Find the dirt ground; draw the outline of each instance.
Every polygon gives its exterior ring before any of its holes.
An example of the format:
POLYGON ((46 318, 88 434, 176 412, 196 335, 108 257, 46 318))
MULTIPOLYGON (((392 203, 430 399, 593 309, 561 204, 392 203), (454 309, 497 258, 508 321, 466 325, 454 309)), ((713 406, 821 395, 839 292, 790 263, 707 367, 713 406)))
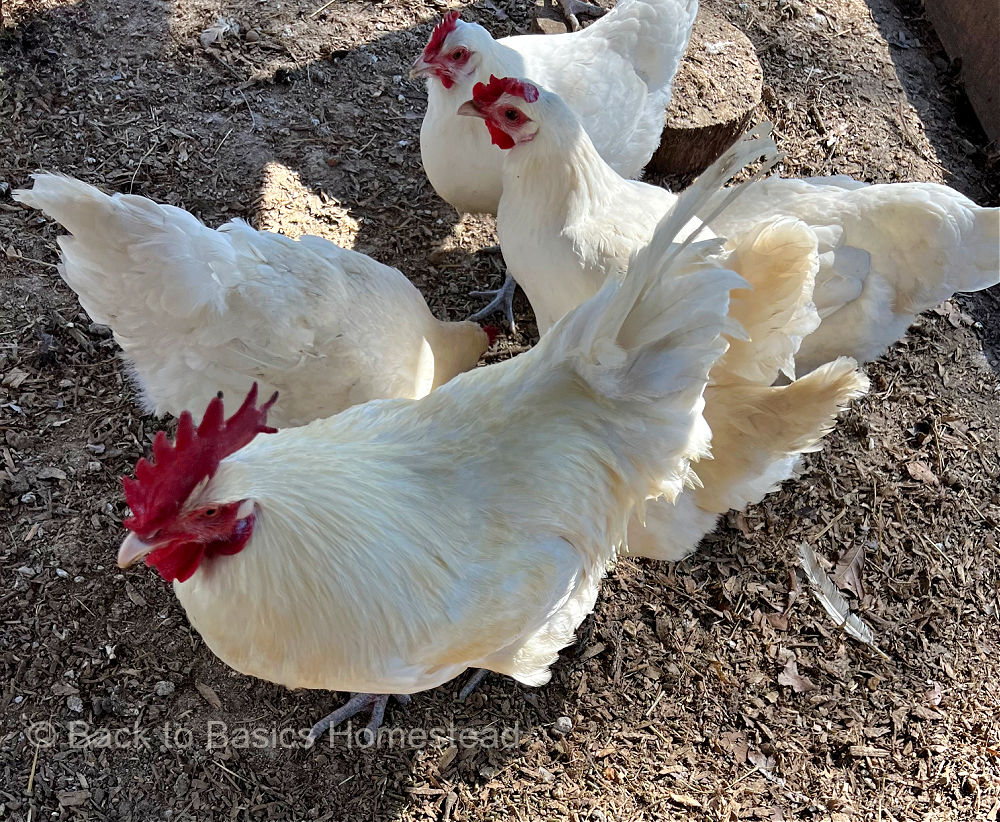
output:
MULTIPOLYGON (((425 91, 405 75, 445 2, 142 0, 4 0, 0 48, 0 804, 0 820, 574 820, 996 820, 1000 809, 1000 595, 1000 430, 1000 292, 957 299, 924 316, 883 360, 868 367, 874 389, 844 419, 798 480, 742 515, 731 515, 693 558, 676 565, 622 560, 606 583, 597 609, 540 690, 492 676, 464 705, 456 702, 457 683, 417 696, 409 709, 391 708, 387 726, 409 731, 408 744, 362 751, 342 737, 304 751, 290 735, 329 711, 344 695, 288 690, 232 673, 208 651, 159 577, 144 569, 121 574, 113 564, 125 510, 119 483, 163 423, 138 414, 107 331, 91 324, 54 270, 56 229, 8 198, 36 168, 64 172, 102 186, 184 206, 214 225, 239 215, 260 227, 325 235, 403 269, 423 291, 437 316, 459 319, 479 306, 467 292, 500 281, 500 272, 477 250, 493 241, 488 219, 457 220, 424 180, 417 145, 425 91), (834 566, 864 551, 860 573, 843 579, 884 657, 841 634, 803 584, 797 548, 805 540, 834 566), (206 49, 198 36, 221 17, 241 27, 206 49)), ((942 180, 984 204, 996 204, 998 152, 980 132, 933 33, 909 0, 756 0, 740 3, 707 2, 750 36, 765 66, 764 114, 773 120, 787 175, 847 173, 868 181, 942 180)), ((500 36, 528 26, 525 2, 484 0, 462 11, 500 36)), ((522 335, 499 344, 491 359, 519 352, 534 340, 528 305, 519 301, 522 335)))

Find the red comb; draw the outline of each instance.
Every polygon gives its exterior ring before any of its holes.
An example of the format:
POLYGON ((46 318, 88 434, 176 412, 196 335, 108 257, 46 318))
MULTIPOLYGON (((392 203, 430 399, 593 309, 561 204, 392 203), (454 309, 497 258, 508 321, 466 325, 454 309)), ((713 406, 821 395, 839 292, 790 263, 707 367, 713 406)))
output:
POLYGON ((225 421, 221 395, 212 399, 196 431, 190 412, 184 411, 180 416, 174 443, 169 442, 164 431, 158 432, 153 444, 153 461, 141 458, 136 466, 135 478, 123 477, 124 494, 134 516, 124 522, 125 527, 141 535, 156 530, 175 516, 184 502, 199 483, 214 475, 222 459, 244 447, 259 433, 275 433, 277 429, 266 426, 266 414, 277 399, 277 391, 259 409, 256 405, 258 387, 255 382, 239 410, 225 421))
POLYGON ((429 61, 429 59, 437 55, 448 35, 457 28, 457 23, 460 18, 460 13, 457 11, 450 11, 444 15, 441 21, 436 25, 426 46, 424 52, 424 59, 429 61))
POLYGON ((491 325, 483 325, 482 328, 488 338, 489 345, 492 346, 500 335, 500 330, 498 327, 491 325))
POLYGON ((489 105, 494 103, 504 94, 509 94, 520 97, 530 104, 538 100, 539 94, 538 89, 530 83, 509 77, 499 78, 492 75, 488 84, 478 83, 473 87, 473 99, 478 103, 489 105))

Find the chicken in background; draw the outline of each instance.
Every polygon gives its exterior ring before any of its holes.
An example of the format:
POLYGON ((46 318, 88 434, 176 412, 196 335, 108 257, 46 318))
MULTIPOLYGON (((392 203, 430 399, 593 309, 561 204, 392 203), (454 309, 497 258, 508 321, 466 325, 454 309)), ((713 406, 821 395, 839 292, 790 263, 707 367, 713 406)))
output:
POLYGON ((904 335, 919 313, 935 307, 959 292, 972 292, 1000 285, 1000 208, 983 208, 948 186, 931 183, 867 184, 842 175, 800 179, 773 177, 744 185, 736 207, 725 211, 711 223, 713 230, 724 236, 740 236, 752 223, 782 215, 793 215, 810 226, 817 236, 820 266, 813 297, 821 322, 816 330, 804 338, 794 361, 803 374, 834 357, 848 355, 863 363, 876 359, 904 335))
MULTIPOLYGON (((673 499, 691 479, 690 462, 705 454, 709 435, 701 414, 709 370, 727 347, 729 291, 742 283, 737 275, 719 265, 719 241, 673 242, 709 194, 729 176, 707 174, 681 198, 634 257, 620 285, 615 279, 562 319, 535 347, 521 356, 458 376, 420 400, 381 400, 352 408, 336 416, 266 436, 265 418, 275 398, 257 408, 255 387, 237 413, 225 422, 221 399, 213 400, 196 432, 189 413, 182 414, 173 446, 161 431, 154 443, 152 461, 141 460, 124 490, 133 514, 117 560, 124 568, 143 558, 170 581, 192 624, 217 656, 242 672, 291 687, 357 691, 348 703, 314 726, 310 738, 370 706, 374 733, 391 694, 407 694, 439 686, 472 666, 498 672, 531 686, 547 682, 550 666, 594 605, 600 581, 625 536, 627 518, 650 495, 673 499), (505 398, 504 414, 497 414, 496 396, 505 398)), ((746 160, 757 149, 741 147, 746 160)))
POLYGON ((376 398, 418 398, 476 364, 497 332, 470 322, 441 322, 432 315, 419 291, 400 271, 311 235, 294 240, 279 234, 255 230, 239 219, 213 231, 185 210, 133 195, 108 195, 81 181, 57 174, 35 174, 33 189, 16 191, 13 197, 58 221, 72 236, 60 236, 61 274, 91 318, 110 327, 123 351, 146 413, 179 415, 184 408, 201 407, 220 390, 242 397, 256 380, 268 391, 281 390, 283 403, 272 416, 279 427, 300 425, 376 398))
MULTIPOLYGON (((435 28, 421 56, 413 64, 411 76, 427 77, 428 106, 420 131, 421 157, 425 171, 437 194, 462 213, 496 213, 501 196, 503 151, 493 146, 483 127, 455 115, 459 106, 471 96, 475 83, 497 76, 531 76, 560 95, 575 112, 600 155, 623 177, 637 177, 659 145, 673 81, 690 36, 698 6, 697 0, 622 0, 603 18, 583 31, 557 35, 518 35, 495 40, 484 27, 460 20, 458 12, 449 12, 435 28)), ((471 319, 480 319, 502 308, 513 327, 512 301, 516 284, 509 276, 496 293, 496 299, 471 319)))
MULTIPOLYGON (((676 506, 663 502, 648 505, 644 529, 635 522, 630 529, 629 550, 640 555, 673 560, 688 555, 724 512, 758 501, 791 476, 802 452, 814 449, 847 403, 868 389, 852 358, 839 359, 788 386, 771 387, 781 373, 795 380, 795 356, 802 340, 820 324, 812 299, 819 261, 815 232, 802 221, 784 216, 761 221, 725 242, 725 265, 743 275, 753 289, 733 296, 731 318, 739 322, 749 339, 733 339, 730 350, 713 369, 705 412, 713 431, 713 459, 696 468, 703 485, 682 495, 676 506)), ((576 117, 560 97, 519 79, 492 77, 489 84, 478 84, 458 112, 485 119, 495 143, 510 150, 505 162, 503 194, 498 212, 498 232, 510 269, 527 293, 543 336, 563 314, 598 291, 608 278, 619 280, 631 254, 646 243, 654 226, 677 203, 677 196, 655 186, 624 179, 603 161, 576 117)), ((714 194, 711 206, 698 213, 710 226, 734 190, 714 194)), ((734 170, 740 156, 731 149, 716 163, 734 170)), ((741 209, 739 200, 728 208, 741 209)))

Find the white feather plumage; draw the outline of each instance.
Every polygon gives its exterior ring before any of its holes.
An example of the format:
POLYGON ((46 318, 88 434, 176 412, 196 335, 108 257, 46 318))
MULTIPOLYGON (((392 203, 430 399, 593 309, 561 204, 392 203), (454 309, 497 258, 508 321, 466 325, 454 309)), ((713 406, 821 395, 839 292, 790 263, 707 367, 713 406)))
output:
POLYGON ((213 231, 183 209, 131 195, 108 196, 88 184, 61 175, 37 174, 32 189, 15 192, 15 198, 57 220, 73 235, 60 237, 61 273, 93 320, 110 326, 124 351, 147 412, 179 414, 184 408, 201 408, 220 389, 230 396, 243 396, 255 380, 267 391, 280 390, 283 402, 273 419, 280 427, 302 424, 374 398, 398 397, 417 398, 475 364, 488 345, 487 335, 474 323, 443 323, 433 317, 418 290, 397 270, 321 238, 305 236, 297 240, 255 229, 236 219, 213 231))
POLYGON ((480 25, 461 21, 444 42, 443 51, 464 45, 474 53, 469 73, 447 89, 435 78, 428 79, 428 106, 420 134, 421 155, 427 176, 437 193, 461 212, 496 213, 501 194, 503 153, 491 143, 483 125, 455 115, 459 106, 471 97, 475 82, 488 82, 490 76, 530 77, 559 93, 578 115, 600 154, 624 177, 637 177, 659 144, 672 84, 691 32, 698 5, 697 0, 623 0, 605 16, 582 31, 559 35, 519 35, 496 40, 480 25))
POLYGON ((813 298, 821 321, 818 329, 804 338, 795 359, 803 374, 838 356, 851 356, 863 364, 876 358, 903 336, 918 314, 936 306, 957 292, 977 291, 1000 284, 1000 209, 981 207, 948 186, 929 183, 900 183, 869 185, 844 176, 822 178, 786 179, 775 177, 746 184, 737 206, 728 210, 712 223, 713 230, 726 236, 740 235, 757 221, 785 215, 794 216, 812 228, 818 240, 819 264, 813 298))
POLYGON ((334 417, 257 439, 222 463, 214 477, 187 500, 187 507, 249 499, 257 510, 253 536, 240 554, 215 557, 174 588, 192 622, 215 653, 237 670, 294 687, 405 693, 435 687, 469 667, 485 667, 533 685, 547 682, 549 666, 593 606, 600 581, 623 538, 629 513, 647 497, 663 492, 673 497, 689 478, 689 462, 706 452, 708 433, 700 414, 709 371, 726 346, 728 292, 742 281, 720 266, 717 241, 678 245, 672 241, 708 192, 692 192, 658 228, 650 244, 636 254, 622 285, 612 282, 567 316, 532 350, 512 360, 463 374, 419 401, 385 400, 354 407, 334 417))

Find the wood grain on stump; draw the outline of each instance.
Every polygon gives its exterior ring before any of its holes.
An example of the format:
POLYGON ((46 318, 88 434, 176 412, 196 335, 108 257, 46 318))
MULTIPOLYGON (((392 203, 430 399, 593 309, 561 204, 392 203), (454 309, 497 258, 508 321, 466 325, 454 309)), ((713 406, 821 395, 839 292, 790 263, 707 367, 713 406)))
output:
POLYGON ((702 9, 696 19, 689 44, 675 79, 660 146, 649 163, 649 167, 665 174, 699 173, 720 156, 744 131, 749 124, 761 99, 763 74, 752 43, 738 28, 702 9))

